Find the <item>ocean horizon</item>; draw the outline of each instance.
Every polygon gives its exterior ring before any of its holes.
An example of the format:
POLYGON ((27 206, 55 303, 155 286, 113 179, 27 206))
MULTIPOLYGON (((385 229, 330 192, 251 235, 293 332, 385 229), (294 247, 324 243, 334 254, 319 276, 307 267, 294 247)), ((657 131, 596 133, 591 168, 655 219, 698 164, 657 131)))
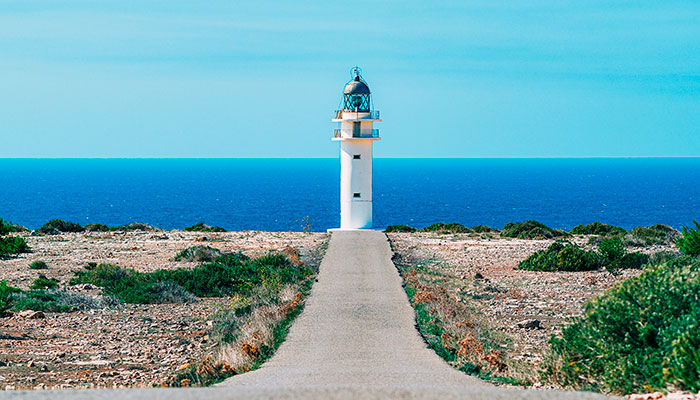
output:
MULTIPOLYGON (((165 229, 180 229, 200 221, 231 230, 297 231, 305 229, 307 220, 313 232, 339 226, 339 159, 330 158, 5 158, 0 161, 0 217, 34 230, 50 219, 59 218, 83 224, 98 223, 113 225, 143 222, 165 229)), ((392 224, 408 224, 419 228, 435 222, 456 222, 469 226, 481 224, 502 229, 504 223, 534 219, 553 227, 568 230, 577 224, 599 221, 629 228, 661 223, 680 228, 700 217, 700 157, 611 157, 598 158, 374 158, 374 225, 378 230, 392 224)))

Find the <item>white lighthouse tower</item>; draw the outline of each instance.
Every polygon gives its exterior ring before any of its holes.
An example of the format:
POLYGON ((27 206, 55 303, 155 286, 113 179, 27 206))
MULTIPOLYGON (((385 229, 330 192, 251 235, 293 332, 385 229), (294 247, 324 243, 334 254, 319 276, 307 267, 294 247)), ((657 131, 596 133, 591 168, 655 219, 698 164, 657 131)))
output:
POLYGON ((380 122, 378 111, 373 110, 370 89, 362 77, 360 68, 355 66, 352 70, 352 80, 346 84, 340 109, 335 111, 335 118, 331 121, 340 123, 340 129, 335 129, 333 141, 340 141, 340 161, 341 165, 340 180, 340 230, 367 229, 372 228, 372 172, 373 142, 379 140, 379 130, 373 128, 373 122, 380 122))

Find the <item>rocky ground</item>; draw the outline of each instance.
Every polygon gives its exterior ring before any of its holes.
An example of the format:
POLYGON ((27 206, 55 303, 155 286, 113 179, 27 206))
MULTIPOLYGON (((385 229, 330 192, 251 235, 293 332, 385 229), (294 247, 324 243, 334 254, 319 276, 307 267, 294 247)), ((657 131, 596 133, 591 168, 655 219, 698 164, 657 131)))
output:
MULTIPOLYGON (((626 270, 614 275, 606 271, 572 272, 542 272, 517 270, 518 263, 537 250, 544 249, 551 244, 552 240, 534 240, 504 239, 491 234, 389 233, 396 262, 408 265, 426 265, 437 269, 452 279, 445 283, 457 300, 475 307, 486 319, 489 326, 507 335, 510 343, 506 352, 508 357, 521 361, 527 371, 520 371, 536 379, 535 371, 548 347, 548 339, 560 331, 560 327, 573 317, 583 314, 583 303, 619 282, 638 274, 639 270, 626 270)), ((672 246, 653 246, 642 249, 629 248, 628 251, 642 251, 649 254, 663 250, 672 250, 672 246)), ((578 244, 591 249, 587 244, 589 238, 581 236, 571 240, 578 244)))
MULTIPOLYGON (((186 304, 125 305, 64 313, 20 312, 0 319, 0 389, 111 387, 147 387, 160 384, 182 366, 205 357, 218 344, 209 339, 211 317, 227 302, 226 298, 209 298, 186 304)), ((197 263, 172 261, 173 257, 181 250, 194 245, 206 245, 226 251, 240 251, 254 258, 272 250, 282 250, 288 247, 298 248, 304 262, 317 265, 319 250, 327 243, 328 234, 318 233, 284 232, 279 233, 251 231, 245 232, 210 233, 171 231, 149 232, 74 233, 51 236, 34 236, 23 234, 33 252, 8 260, 0 260, 0 280, 7 280, 9 285, 27 289, 40 274, 60 281, 59 286, 69 292, 97 295, 100 289, 86 285, 69 286, 68 282, 75 271, 90 262, 109 263, 141 271, 194 267, 197 263), (49 269, 33 270, 27 266, 36 259, 48 263, 49 269)))

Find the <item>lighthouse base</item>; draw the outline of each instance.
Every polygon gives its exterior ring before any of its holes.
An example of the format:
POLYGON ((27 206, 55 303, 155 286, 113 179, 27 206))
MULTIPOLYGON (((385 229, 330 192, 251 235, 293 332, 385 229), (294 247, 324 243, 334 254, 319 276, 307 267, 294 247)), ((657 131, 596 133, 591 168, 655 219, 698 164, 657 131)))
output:
POLYGON ((335 232, 350 231, 376 231, 375 229, 367 228, 330 228, 326 230, 329 233, 335 232))

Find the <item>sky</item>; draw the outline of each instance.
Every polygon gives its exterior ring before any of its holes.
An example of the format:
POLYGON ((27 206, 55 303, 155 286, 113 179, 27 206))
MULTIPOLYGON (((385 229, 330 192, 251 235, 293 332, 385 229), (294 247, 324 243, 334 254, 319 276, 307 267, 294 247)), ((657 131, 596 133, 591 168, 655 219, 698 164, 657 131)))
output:
POLYGON ((384 121, 377 124, 383 141, 375 143, 375 157, 609 157, 700 156, 700 1, 533 0, 529 1, 306 1, 70 1, 0 0, 0 157, 338 157, 338 144, 330 140, 335 125, 331 121, 353 66, 359 65, 372 91, 375 106, 384 121))

